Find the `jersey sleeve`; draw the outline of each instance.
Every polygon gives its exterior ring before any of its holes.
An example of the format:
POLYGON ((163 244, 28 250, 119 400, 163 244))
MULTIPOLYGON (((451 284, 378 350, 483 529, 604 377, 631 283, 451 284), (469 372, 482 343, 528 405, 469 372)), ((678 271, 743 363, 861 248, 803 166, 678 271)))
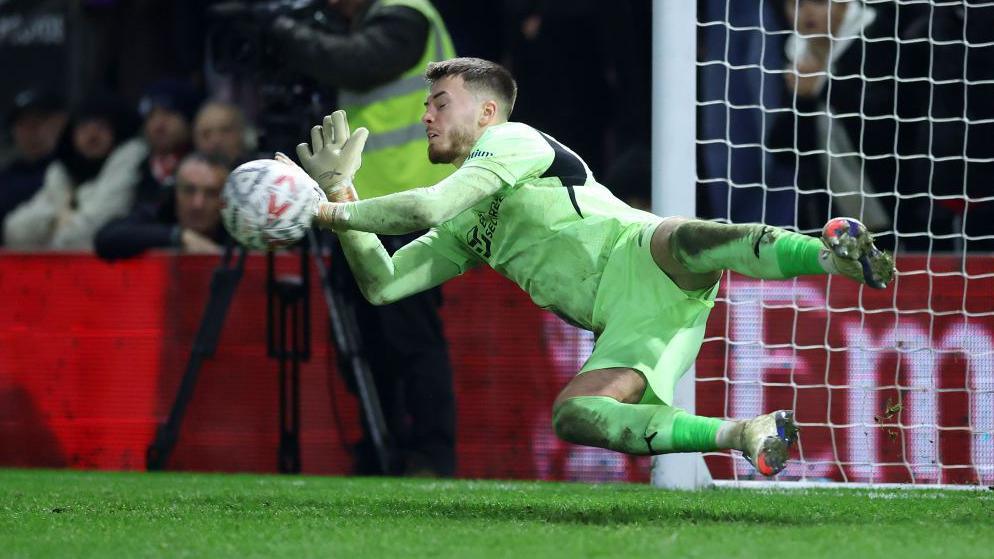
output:
POLYGON ((462 167, 477 167, 489 170, 494 173, 509 185, 514 185, 529 179, 541 176, 551 165, 555 155, 554 150, 538 131, 522 123, 507 123, 489 128, 473 147, 462 167))
POLYGON ((475 254, 466 248, 453 233, 446 228, 445 224, 430 229, 426 233, 417 238, 414 242, 422 244, 437 252, 456 265, 459 269, 460 274, 477 265, 479 261, 475 254))

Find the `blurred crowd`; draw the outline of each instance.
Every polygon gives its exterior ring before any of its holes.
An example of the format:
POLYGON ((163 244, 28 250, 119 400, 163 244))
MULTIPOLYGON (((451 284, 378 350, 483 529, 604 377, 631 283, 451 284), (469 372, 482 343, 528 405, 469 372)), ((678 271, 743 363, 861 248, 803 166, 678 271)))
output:
MULTIPOLYGON (((308 75, 296 52, 283 44, 287 30, 277 20, 322 18, 323 26, 348 32, 349 21, 340 17, 355 0, 227 3, 189 0, 12 0, 0 6, 0 29, 20 29, 0 33, 0 57, 17 78, 0 87, 0 103, 6 131, 0 156, 0 246, 14 250, 83 250, 112 259, 137 255, 150 248, 173 248, 192 253, 219 252, 226 237, 219 219, 219 192, 227 172, 239 163, 278 150, 291 153, 315 118, 336 108, 338 88, 355 85, 308 75), (288 100, 273 104, 271 88, 287 91, 288 100), (254 54, 232 40, 262 50, 254 54), (272 8, 284 16, 258 15, 272 8)), ((650 4, 636 0, 617 2, 608 11, 592 0, 565 2, 514 0, 486 4, 456 0, 435 0, 435 4, 450 31, 457 54, 499 60, 514 70, 521 90, 514 117, 545 130, 576 150, 621 196, 642 207, 649 205, 650 4)), ((376 68, 366 69, 364 87, 377 82, 376 68)), ((348 61, 327 60, 328 74, 348 61)))
POLYGON ((220 192, 229 170, 249 155, 251 141, 239 107, 219 101, 202 102, 196 89, 183 81, 167 80, 153 83, 146 89, 135 111, 113 91, 105 90, 88 95, 69 111, 51 93, 29 90, 20 95, 9 118, 16 154, 1 172, 3 224, 2 235, 5 248, 20 250, 93 250, 108 258, 133 256, 151 248, 179 248, 192 253, 219 253, 225 235, 220 223, 220 192))
POLYGON ((994 250, 991 226, 994 210, 994 126, 994 105, 988 102, 994 89, 994 10, 950 5, 903 12, 893 5, 781 1, 783 21, 797 30, 785 45, 786 69, 784 80, 794 110, 777 113, 768 135, 768 147, 779 150, 776 155, 795 171, 802 219, 822 224, 831 214, 858 215, 875 231, 896 231, 898 244, 918 250, 963 248, 994 250))
POLYGON ((994 251, 994 105, 988 101, 994 93, 994 7, 988 3, 813 0, 777 0, 773 2, 701 2, 699 58, 703 63, 700 79, 700 136, 704 141, 698 167, 704 186, 698 209, 704 216, 791 226, 807 232, 816 232, 830 216, 857 216, 876 232, 883 247, 903 251, 994 251))

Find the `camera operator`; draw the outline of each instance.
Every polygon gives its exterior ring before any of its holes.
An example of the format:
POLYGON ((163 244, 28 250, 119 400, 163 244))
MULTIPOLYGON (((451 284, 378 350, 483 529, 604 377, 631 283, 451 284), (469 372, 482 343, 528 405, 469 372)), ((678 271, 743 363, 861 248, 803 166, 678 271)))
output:
MULTIPOLYGON (((346 110, 353 127, 367 126, 370 134, 355 185, 361 199, 402 191, 413 185, 432 185, 452 172, 449 166, 431 166, 426 159, 427 139, 421 119, 426 92, 422 72, 428 62, 454 57, 455 53, 442 20, 428 0, 315 0, 311 5, 317 9, 306 17, 298 12, 277 17, 266 31, 267 54, 279 61, 282 67, 310 78, 322 87, 338 90, 338 107, 346 110)), ((363 299, 339 248, 333 256, 333 275, 342 292, 354 303, 361 334, 387 422, 398 447, 391 451, 398 459, 389 472, 380 471, 368 434, 356 450, 356 473, 449 476, 455 473, 454 435, 455 413, 451 365, 438 311, 442 295, 438 288, 387 306, 373 307, 363 299)), ((382 239, 391 252, 413 239, 417 235, 382 239)))

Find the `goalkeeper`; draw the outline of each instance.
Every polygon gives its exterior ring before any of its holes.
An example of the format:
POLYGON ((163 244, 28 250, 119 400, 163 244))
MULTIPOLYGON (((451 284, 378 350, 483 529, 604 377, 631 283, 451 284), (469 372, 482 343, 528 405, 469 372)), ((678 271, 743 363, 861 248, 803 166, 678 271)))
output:
MULTIPOLYGON (((525 290, 536 304, 597 335, 592 355, 553 402, 554 431, 565 441, 639 455, 737 449, 765 476, 781 472, 798 434, 792 411, 781 410, 739 422, 696 416, 671 406, 675 384, 696 358, 723 269, 756 278, 781 279, 803 275, 840 274, 876 288, 885 288, 895 274, 891 257, 875 248, 868 232, 858 221, 844 218, 829 221, 820 240, 762 224, 729 225, 677 217, 663 218, 628 207, 597 182, 581 158, 549 136, 525 124, 508 121, 516 95, 516 83, 504 67, 481 59, 459 58, 429 64, 425 76, 429 88, 424 116, 430 162, 453 164, 458 170, 437 184, 368 200, 320 203, 315 216, 318 225, 338 232, 349 264, 365 296, 374 304, 385 304, 438 285, 479 264, 487 264, 525 290), (429 231, 390 257, 374 234, 401 234, 424 229, 429 231)), ((304 169, 328 192, 349 191, 367 133, 362 127, 350 136, 344 112, 338 110, 312 129, 311 142, 296 148, 304 169)))

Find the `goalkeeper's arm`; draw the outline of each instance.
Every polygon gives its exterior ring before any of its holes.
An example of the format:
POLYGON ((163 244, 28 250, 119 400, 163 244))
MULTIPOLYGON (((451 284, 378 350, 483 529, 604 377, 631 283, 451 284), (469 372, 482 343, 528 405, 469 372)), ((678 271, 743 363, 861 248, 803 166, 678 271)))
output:
POLYGON ((461 271, 459 267, 426 244, 417 240, 404 246, 391 257, 375 234, 358 231, 345 231, 338 234, 348 263, 364 297, 375 306, 391 303, 436 286, 459 275, 461 271))
POLYGON ((321 202, 315 218, 318 225, 338 231, 352 230, 381 234, 405 234, 433 227, 452 218, 500 190, 505 184, 494 172, 477 167, 469 167, 460 169, 442 181, 432 186, 414 189, 367 200, 343 203, 321 202))

